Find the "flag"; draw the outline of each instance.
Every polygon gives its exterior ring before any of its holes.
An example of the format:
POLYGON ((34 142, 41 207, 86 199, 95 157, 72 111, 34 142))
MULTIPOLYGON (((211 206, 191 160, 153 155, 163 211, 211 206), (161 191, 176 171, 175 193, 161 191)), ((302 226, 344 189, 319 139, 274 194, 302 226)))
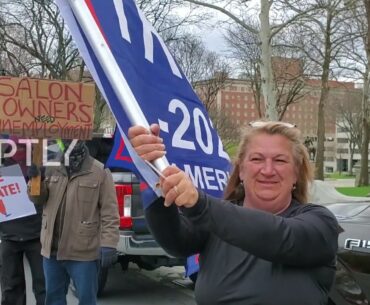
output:
MULTIPOLYGON (((105 65, 99 57, 99 46, 93 45, 87 31, 93 31, 93 38, 101 38, 100 42, 108 47, 112 57, 108 58, 110 67, 116 68, 117 74, 113 78, 122 80, 121 86, 128 86, 130 93, 126 95, 126 99, 136 100, 147 121, 151 123, 159 123, 161 130, 161 136, 166 146, 167 156, 169 163, 174 164, 185 171, 192 179, 197 187, 212 195, 220 197, 227 182, 230 165, 229 158, 224 150, 220 139, 209 118, 206 110, 158 34, 139 9, 133 0, 108 0, 104 1, 94 0, 56 0, 61 12, 88 67, 109 105, 115 117, 122 135, 127 133, 128 128, 133 124, 130 112, 131 100, 129 100, 129 106, 123 106, 115 86, 112 82, 112 75, 107 75, 105 65), (86 28, 83 18, 87 18, 86 14, 92 17, 86 28)), ((145 163, 140 165, 140 160, 134 160, 135 166, 146 168, 145 163)), ((132 147, 125 141, 129 154, 133 157, 132 147)), ((136 109, 133 102, 132 107, 136 109)))
MULTIPOLYGON (((228 155, 224 150, 220 139, 209 118, 206 110, 161 38, 132 0, 55 0, 67 24, 88 68, 115 117, 122 139, 118 139, 113 155, 121 167, 131 166, 152 188, 152 194, 160 195, 155 188, 157 178, 144 162, 136 155, 126 137, 129 126, 140 124, 147 127, 154 122, 159 124, 166 149, 168 162, 177 166, 186 172, 192 180, 195 186, 216 197, 221 197, 229 175, 230 163, 228 155), (121 154, 125 150, 129 154, 125 156, 121 154)), ((148 196, 143 199, 144 207, 148 206, 153 196, 148 196)))

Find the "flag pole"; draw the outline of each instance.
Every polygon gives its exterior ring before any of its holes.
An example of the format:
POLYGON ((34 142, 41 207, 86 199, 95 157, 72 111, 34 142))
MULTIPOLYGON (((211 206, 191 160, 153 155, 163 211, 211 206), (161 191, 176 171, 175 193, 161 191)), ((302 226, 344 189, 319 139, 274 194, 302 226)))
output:
MULTIPOLYGON (((149 131, 150 127, 149 124, 127 82, 119 67, 116 63, 113 55, 93 17, 84 0, 68 0, 75 16, 83 30, 101 65, 120 103, 132 125, 140 125, 146 127, 149 131)), ((164 157, 154 160, 153 164, 162 172, 169 164, 167 159, 164 155, 164 157)))

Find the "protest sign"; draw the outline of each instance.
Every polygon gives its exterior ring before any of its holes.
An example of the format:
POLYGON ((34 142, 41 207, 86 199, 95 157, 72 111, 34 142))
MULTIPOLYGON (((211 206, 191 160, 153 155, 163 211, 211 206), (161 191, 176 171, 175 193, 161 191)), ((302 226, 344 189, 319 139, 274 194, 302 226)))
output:
POLYGON ((30 78, 16 78, 4 76, 0 76, 0 133, 7 134, 11 134, 20 137, 45 138, 88 139, 92 137, 93 123, 93 110, 95 95, 95 85, 89 84, 30 78))
POLYGON ((35 214, 36 212, 34 205, 29 199, 27 192, 27 186, 20 167, 19 165, 11 165, 13 166, 0 167, 0 222, 6 221, 31 215, 35 214))

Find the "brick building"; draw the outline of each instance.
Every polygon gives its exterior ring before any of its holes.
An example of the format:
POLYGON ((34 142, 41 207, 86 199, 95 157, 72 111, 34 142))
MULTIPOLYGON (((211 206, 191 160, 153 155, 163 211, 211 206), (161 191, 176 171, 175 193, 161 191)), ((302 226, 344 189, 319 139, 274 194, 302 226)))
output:
MULTIPOLYGON (((247 126, 249 122, 260 119, 259 112, 254 101, 254 95, 251 84, 248 80, 230 78, 226 80, 224 88, 219 91, 216 97, 215 105, 220 110, 238 126, 243 127, 247 126)), ((354 83, 350 82, 330 81, 329 100, 326 110, 325 121, 325 131, 326 137, 324 154, 325 158, 324 171, 329 172, 336 171, 338 166, 337 138, 336 134, 337 130, 337 121, 341 114, 338 105, 345 103, 350 103, 355 99, 361 99, 362 90, 356 88, 354 83)), ((289 105, 283 117, 283 121, 289 122, 295 124, 301 130, 304 137, 308 136, 313 139, 313 145, 316 145, 318 118, 318 107, 321 91, 321 84, 320 80, 308 79, 304 79, 304 87, 301 92, 302 97, 295 103, 289 105)), ((263 112, 264 105, 261 106, 263 112)), ((344 158, 342 153, 341 158, 344 158)))

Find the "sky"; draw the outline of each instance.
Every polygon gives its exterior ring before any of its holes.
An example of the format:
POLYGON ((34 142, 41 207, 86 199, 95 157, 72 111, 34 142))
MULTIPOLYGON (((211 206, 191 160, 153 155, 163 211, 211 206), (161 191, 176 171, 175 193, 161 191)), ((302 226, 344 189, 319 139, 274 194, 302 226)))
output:
MULTIPOLYGON (((215 26, 211 26, 222 20, 226 20, 230 18, 221 13, 211 9, 198 7, 197 10, 205 10, 205 12, 213 14, 213 18, 207 23, 210 26, 203 26, 197 30, 204 43, 208 50, 223 54, 227 48, 226 44, 223 37, 223 33, 225 33, 219 25, 215 26)), ((250 0, 249 7, 256 7, 261 0, 250 0)), ((206 2, 205 0, 202 1, 206 2)))

